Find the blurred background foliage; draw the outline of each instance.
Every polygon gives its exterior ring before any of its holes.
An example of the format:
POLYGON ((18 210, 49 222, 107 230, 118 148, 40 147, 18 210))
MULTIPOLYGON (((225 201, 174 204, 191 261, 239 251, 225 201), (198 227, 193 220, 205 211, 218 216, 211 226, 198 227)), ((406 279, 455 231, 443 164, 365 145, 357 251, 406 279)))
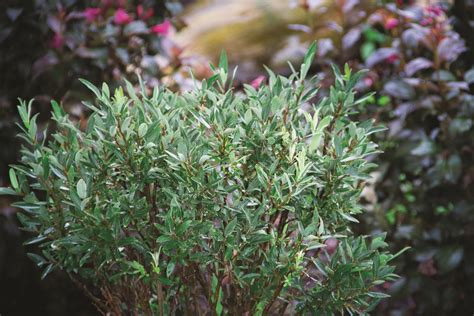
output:
MULTIPOLYGON (((8 185, 5 167, 17 159, 19 144, 16 134, 16 98, 35 98, 35 106, 45 127, 51 99, 60 100, 70 114, 83 124, 87 119, 87 112, 79 102, 90 97, 76 79, 83 78, 97 84, 105 80, 112 86, 119 85, 124 77, 136 84, 139 73, 149 87, 165 84, 175 90, 186 90, 193 86, 189 70, 199 79, 209 75, 208 62, 216 60, 222 48, 227 51, 230 63, 239 67, 237 89, 244 83, 258 84, 266 80, 262 63, 286 75, 289 71, 286 60, 299 63, 312 40, 318 39, 319 49, 312 71, 319 74, 325 88, 332 82, 330 65, 347 63, 354 69, 370 69, 357 88, 360 92, 376 91, 374 97, 360 107, 358 115, 362 118, 370 117, 387 126, 387 131, 377 139, 386 153, 374 158, 380 166, 362 194, 368 211, 360 220, 365 224, 359 232, 364 235, 386 230, 394 252, 410 245, 412 249, 398 259, 399 281, 382 286, 393 297, 379 306, 379 315, 471 315, 474 310, 474 245, 471 241, 474 234, 474 53, 474 3, 470 1, 454 1, 439 3, 420 1, 330 0, 265 0, 137 1, 115 0, 89 1, 5 0, 0 5, 0 186, 8 185)), ((17 228, 9 201, 0 200, 0 314, 15 315, 32 311, 47 315, 90 315, 94 309, 60 272, 40 283, 38 272, 28 260, 21 242, 25 237, 17 228)), ((323 87, 319 95, 328 93, 323 87)))

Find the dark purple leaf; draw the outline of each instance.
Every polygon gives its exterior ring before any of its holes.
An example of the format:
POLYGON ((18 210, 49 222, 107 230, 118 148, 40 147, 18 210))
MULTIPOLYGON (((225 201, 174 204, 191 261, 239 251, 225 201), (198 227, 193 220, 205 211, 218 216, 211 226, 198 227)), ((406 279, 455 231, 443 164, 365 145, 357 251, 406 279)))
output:
POLYGON ((449 131, 451 135, 456 136, 466 132, 472 128, 473 123, 472 119, 468 118, 455 118, 450 122, 449 127, 449 131))
POLYGON ((464 41, 460 38, 458 34, 453 34, 444 38, 438 45, 437 50, 440 61, 452 62, 456 60, 459 55, 466 50, 464 43, 464 41))
POLYGON ((396 233, 394 234, 398 237, 396 238, 403 238, 410 239, 413 234, 415 230, 415 227, 412 225, 400 225, 397 229, 396 233))
POLYGON ((81 19, 85 18, 84 17, 84 13, 79 11, 73 11, 69 13, 68 14, 66 17, 66 21, 81 19))
POLYGON ((432 49, 434 49, 433 48, 430 41, 429 42, 430 30, 427 28, 423 27, 419 25, 414 24, 412 27, 406 30, 402 33, 402 40, 406 46, 411 47, 416 47, 421 43, 423 43, 427 48, 432 49))
POLYGON ((433 66, 433 63, 429 60, 425 58, 421 57, 420 57, 413 60, 406 64, 405 69, 406 75, 411 76, 420 70, 429 68, 433 66))
POLYGON ((5 39, 9 38, 8 37, 11 33, 13 29, 12 27, 5 27, 7 28, 2 28, 0 31, 0 43, 2 43, 5 39))
POLYGON ((422 84, 426 84, 426 81, 421 79, 422 78, 411 77, 413 78, 405 78, 404 81, 410 85, 414 87, 416 87, 422 84))
POLYGON ((457 81, 455 82, 448 82, 447 85, 450 89, 463 90, 469 90, 469 86, 467 82, 461 81, 457 81))
POLYGON ((122 63, 126 65, 126 64, 130 63, 130 57, 128 52, 127 49, 123 48, 117 48, 115 52, 118 58, 119 58, 122 63))
POLYGON ((398 106, 393 112, 396 116, 401 118, 404 120, 409 113, 413 112, 416 108, 413 103, 412 103, 406 102, 408 103, 403 103, 398 106))
POLYGON ((405 45, 409 47, 416 47, 421 40, 421 34, 417 32, 413 29, 406 29, 402 34, 402 40, 405 45))
POLYGON ((355 43, 359 40, 361 36, 361 32, 359 28, 352 28, 348 33, 343 36, 342 41, 342 45, 343 49, 348 49, 354 46, 355 43))
POLYGON ((436 148, 436 146, 433 142, 426 138, 425 137, 418 145, 418 146, 411 150, 411 154, 416 156, 420 156, 429 155, 435 152, 436 148))
POLYGON ((7 16, 9 17, 12 22, 14 22, 22 12, 24 10, 21 8, 8 8, 6 11, 7 16))
MULTIPOLYGON (((402 10, 395 7, 393 7, 393 9, 397 14, 410 20, 418 20, 422 18, 423 16, 423 11, 422 6, 410 6, 406 9, 402 10)), ((394 4, 390 4, 386 7, 393 5, 394 4)))
POLYGON ((331 21, 327 23, 326 26, 328 29, 336 31, 338 33, 342 33, 343 29, 339 24, 333 21, 331 21))
POLYGON ((358 5, 360 1, 358 0, 346 0, 345 2, 344 0, 343 11, 343 12, 347 14, 348 13, 357 5, 358 5))
POLYGON ((311 28, 306 25, 300 24, 289 24, 288 27, 291 30, 297 31, 301 31, 305 33, 311 33, 311 28))
POLYGON ((432 74, 432 80, 437 81, 455 81, 456 79, 456 78, 450 71, 444 70, 443 69, 438 71, 437 71, 432 74))
POLYGON ((439 251, 436 249, 421 249, 414 255, 414 259, 418 262, 422 262, 428 260, 434 256, 439 251))
POLYGON ((379 63, 384 61, 390 57, 394 56, 398 56, 398 52, 396 49, 392 48, 380 48, 375 51, 368 57, 366 62, 366 66, 370 68, 374 66, 379 63))
MULTIPOLYGON (((433 110, 436 104, 438 104, 443 101, 439 95, 427 95, 429 96, 425 96, 421 101, 420 99, 419 106, 425 109, 433 110)), ((431 88, 433 89, 433 90, 437 88, 437 86, 435 86, 431 88)))
POLYGON ((320 39, 318 42, 318 52, 317 52, 320 57, 324 56, 331 51, 332 51, 335 49, 332 40, 328 38, 323 38, 325 39, 320 39))
POLYGON ((469 84, 474 83, 474 68, 471 68, 470 70, 466 72, 464 76, 464 80, 469 84))
POLYGON ((437 274, 438 272, 433 259, 431 258, 428 260, 420 263, 418 267, 418 272, 423 275, 428 276, 433 276, 437 274))
POLYGON ((45 55, 37 60, 36 61, 33 65, 32 70, 33 78, 35 78, 42 74, 44 72, 48 70, 58 63, 58 59, 54 53, 50 52, 45 55))
POLYGON ((436 257, 438 265, 442 273, 448 272, 456 268, 462 262, 464 255, 464 249, 460 247, 456 246, 449 246, 444 248, 438 253, 436 257))
POLYGON ((91 49, 84 47, 80 47, 75 51, 78 56, 83 58, 98 59, 102 59, 106 57, 109 51, 105 48, 101 48, 91 49))
POLYGON ((55 33, 60 33, 61 31, 61 23, 57 16, 51 15, 49 15, 47 19, 47 23, 51 30, 55 33))
POLYGON ((389 95, 396 98, 400 99, 404 99, 406 100, 411 99, 415 96, 415 92, 414 88, 407 83, 401 80, 392 80, 388 82, 387 82, 384 87, 384 92, 389 95))
POLYGON ((129 36, 134 35, 150 33, 146 25, 143 21, 135 21, 126 25, 126 26, 124 29, 124 35, 129 36))
POLYGON ((398 120, 394 120, 389 123, 388 122, 389 136, 392 137, 393 137, 399 133, 403 128, 404 124, 404 120, 400 119, 396 119, 398 120))

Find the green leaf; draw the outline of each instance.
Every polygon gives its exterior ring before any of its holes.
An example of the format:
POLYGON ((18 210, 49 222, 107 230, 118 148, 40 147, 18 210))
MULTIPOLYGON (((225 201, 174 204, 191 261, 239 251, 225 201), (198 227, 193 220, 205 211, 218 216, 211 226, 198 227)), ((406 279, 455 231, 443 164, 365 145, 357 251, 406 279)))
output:
POLYGON ((218 316, 222 315, 223 310, 222 299, 222 289, 223 288, 219 287, 218 299, 216 305, 216 313, 218 316))
POLYGON ((41 276, 41 280, 44 280, 47 276, 48 275, 53 271, 54 267, 54 266, 52 263, 48 265, 43 272, 41 276))
POLYGON ((24 242, 24 245, 28 245, 35 244, 39 243, 47 239, 47 236, 39 235, 38 236, 28 240, 24 242))
POLYGON ((31 105, 33 100, 30 100, 29 104, 27 106, 25 102, 26 101, 18 100, 20 101, 20 104, 17 108, 24 126, 28 129, 29 127, 29 123, 31 115, 31 105))
POLYGON ((110 91, 108 85, 104 82, 102 85, 102 92, 104 96, 104 97, 109 98, 110 98, 110 91))
POLYGON ((361 47, 361 51, 360 49, 361 56, 364 61, 376 50, 376 45, 372 42, 365 42, 361 47))
POLYGON ((226 227, 225 226, 224 236, 226 236, 226 237, 232 234, 237 224, 237 217, 235 217, 232 221, 228 223, 226 227))
POLYGON ((10 182, 12 186, 15 190, 17 190, 19 189, 19 185, 17 177, 14 169, 12 168, 10 168, 9 173, 10 182))
POLYGON ((131 83, 128 80, 124 79, 126 87, 127 92, 130 98, 136 102, 139 102, 139 99, 135 91, 135 89, 131 83))
POLYGON ((92 91, 97 98, 100 98, 101 96, 101 94, 98 88, 96 87, 90 82, 84 79, 80 78, 79 81, 83 84, 90 90, 92 91))
POLYGON ((251 123, 253 114, 252 113, 251 109, 249 109, 245 112, 244 119, 244 120, 247 125, 251 123))
POLYGON ((389 295, 384 293, 378 292, 369 291, 368 294, 370 297, 377 298, 388 298, 391 296, 389 295))
POLYGON ((313 153, 319 146, 321 142, 322 136, 323 135, 321 132, 317 132, 319 133, 315 133, 311 138, 311 141, 309 147, 309 153, 313 153))
POLYGON ((56 119, 60 119, 64 114, 60 106, 56 101, 52 100, 51 103, 52 108, 53 110, 53 114, 56 119))
POLYGON ((222 50, 219 61, 218 67, 224 70, 226 74, 228 71, 228 62, 227 55, 225 51, 226 50, 222 50))
POLYGON ((8 187, 0 187, 0 195, 15 195, 13 196, 19 195, 19 193, 12 189, 8 187))
POLYGON ((327 116, 323 118, 319 123, 316 130, 317 132, 321 132, 329 125, 331 121, 331 117, 329 116, 327 116))
POLYGON ((340 215, 347 220, 351 222, 358 223, 360 222, 354 217, 347 213, 341 212, 339 212, 340 215))
POLYGON ((303 81, 306 77, 313 60, 316 52, 317 47, 317 43, 313 42, 310 46, 304 58, 304 62, 301 66, 300 75, 300 80, 303 81))
POLYGON ((306 249, 307 251, 317 249, 326 247, 326 245, 316 242, 312 242, 306 249))
POLYGON ((173 272, 175 268, 176 262, 174 261, 170 261, 167 266, 166 272, 166 276, 169 278, 173 272))
POLYGON ((48 262, 41 256, 37 254, 33 253, 27 253, 27 255, 39 268, 48 262))
POLYGON ((82 179, 80 179, 77 183, 76 187, 77 193, 79 197, 79 198, 84 199, 87 197, 87 186, 86 182, 82 179))
POLYGON ((147 132, 148 128, 148 125, 146 123, 142 123, 142 125, 141 123, 138 129, 138 136, 141 138, 143 138, 147 132))

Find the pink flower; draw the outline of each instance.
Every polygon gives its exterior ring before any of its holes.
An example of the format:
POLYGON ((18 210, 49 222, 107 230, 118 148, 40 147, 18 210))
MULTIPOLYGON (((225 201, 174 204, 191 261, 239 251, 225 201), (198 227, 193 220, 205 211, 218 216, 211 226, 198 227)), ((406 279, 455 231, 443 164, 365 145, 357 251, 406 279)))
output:
POLYGON ((151 32, 157 34, 166 36, 168 33, 171 27, 171 23, 169 20, 165 20, 163 23, 155 25, 156 26, 151 27, 151 32))
POLYGON ((83 13, 86 19, 89 23, 93 22, 99 17, 101 13, 101 9, 99 8, 86 8, 83 13))
POLYGON ((148 8, 145 12, 142 5, 138 5, 137 8, 137 16, 143 20, 147 20, 151 17, 152 17, 154 13, 153 8, 148 8))
POLYGON ((436 16, 440 16, 444 11, 442 7, 438 5, 431 5, 426 8, 426 10, 427 12, 432 14, 436 16))
POLYGON ((124 25, 130 23, 132 20, 131 16, 124 10, 124 9, 120 8, 115 12, 114 19, 115 24, 120 25, 124 25))
POLYGON ((416 0, 396 0, 396 2, 397 6, 401 7, 413 5, 414 4, 416 0))
POLYGON ((427 26, 433 23, 433 18, 431 17, 426 17, 428 18, 423 18, 423 20, 419 23, 423 26, 427 26))
POLYGON ((371 87, 373 85, 374 81, 371 77, 365 77, 363 80, 364 84, 368 87, 371 87))
POLYGON ((399 25, 399 20, 395 18, 391 17, 386 21, 384 25, 385 29, 389 30, 393 29, 399 25))
POLYGON ((64 39, 60 33, 55 33, 51 41, 50 46, 55 49, 57 49, 61 48, 64 42, 64 39))
POLYGON ((251 82, 251 86, 255 88, 256 89, 260 87, 262 83, 266 80, 266 76, 262 75, 261 75, 257 77, 251 82))
POLYGON ((392 54, 386 58, 386 61, 391 64, 395 63, 398 59, 399 58, 397 54, 392 54))
POLYGON ((386 290, 390 289, 393 285, 393 282, 385 282, 382 284, 382 288, 386 290))
POLYGON ((426 17, 428 18, 423 18, 425 19, 421 20, 420 24, 424 26, 427 26, 433 23, 433 18, 431 17, 426 17))

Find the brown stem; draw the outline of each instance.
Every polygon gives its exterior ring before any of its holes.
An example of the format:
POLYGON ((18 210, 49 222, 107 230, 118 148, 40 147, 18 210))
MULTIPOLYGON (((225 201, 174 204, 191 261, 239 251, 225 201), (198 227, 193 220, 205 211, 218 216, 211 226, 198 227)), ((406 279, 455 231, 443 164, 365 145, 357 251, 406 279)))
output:
POLYGON ((283 288, 284 284, 283 282, 280 282, 280 284, 273 294, 272 298, 270 300, 265 307, 263 311, 263 315, 269 314, 268 313, 271 307, 274 303, 278 297, 278 296, 283 288))
POLYGON ((92 300, 93 304, 101 314, 105 315, 106 314, 108 310, 107 306, 103 302, 90 292, 88 288, 74 277, 69 271, 67 274, 74 284, 80 288, 85 294, 88 297, 92 300))
POLYGON ((159 314, 160 316, 164 316, 164 295, 162 287, 162 284, 157 280, 156 284, 157 288, 157 296, 158 302, 159 314))
POLYGON ((333 131, 337 120, 341 114, 342 112, 342 102, 339 102, 337 108, 331 121, 328 127, 324 138, 323 151, 323 155, 326 155, 328 150, 329 140, 330 136, 333 131))

